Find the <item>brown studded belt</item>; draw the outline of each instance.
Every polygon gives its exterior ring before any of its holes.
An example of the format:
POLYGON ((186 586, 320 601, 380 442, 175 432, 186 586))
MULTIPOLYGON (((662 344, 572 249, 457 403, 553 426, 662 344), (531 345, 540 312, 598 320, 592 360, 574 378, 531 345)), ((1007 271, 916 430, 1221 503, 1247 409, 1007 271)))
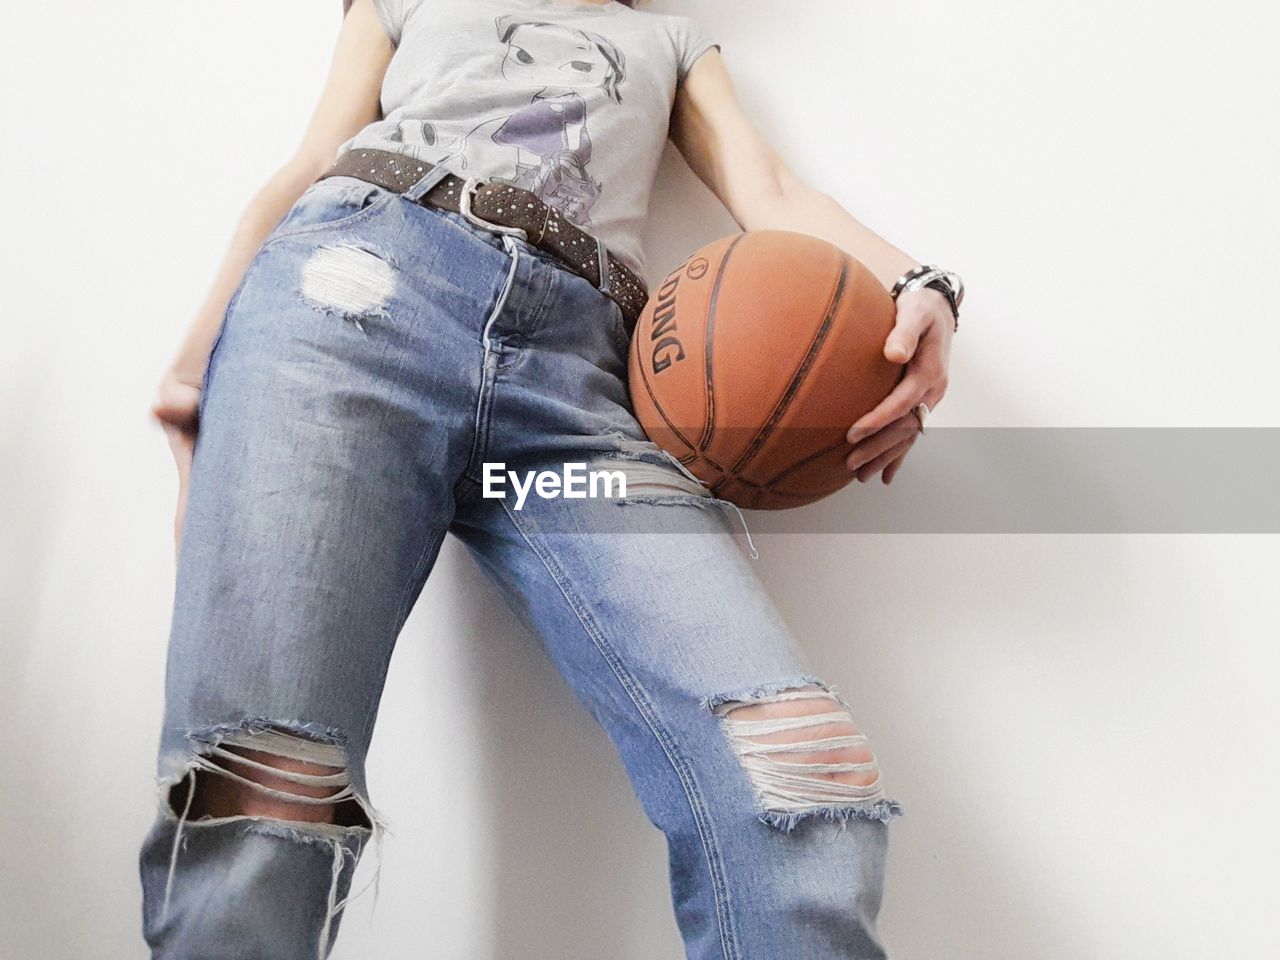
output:
POLYGON ((472 223, 495 232, 512 234, 547 252, 613 299, 620 307, 629 336, 648 298, 644 282, 597 239, 566 219, 557 208, 551 207, 530 191, 498 181, 474 177, 461 178, 441 166, 393 151, 374 149, 348 149, 318 179, 335 176, 351 176, 407 196, 419 204, 458 213, 472 223))

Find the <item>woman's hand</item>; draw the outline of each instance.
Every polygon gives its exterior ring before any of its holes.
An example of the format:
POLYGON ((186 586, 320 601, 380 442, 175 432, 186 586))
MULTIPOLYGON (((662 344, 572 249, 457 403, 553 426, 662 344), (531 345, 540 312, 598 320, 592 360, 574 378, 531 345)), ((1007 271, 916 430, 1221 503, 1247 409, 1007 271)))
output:
POLYGON ((201 383, 170 369, 161 381, 150 410, 151 415, 165 431, 177 467, 179 478, 179 493, 174 525, 175 551, 180 546, 182 527, 186 506, 188 486, 196 436, 198 431, 198 408, 201 392, 201 383))
POLYGON ((890 484, 922 429, 921 423, 912 411, 921 401, 934 410, 944 396, 947 386, 951 342, 954 330, 954 318, 946 298, 936 290, 926 288, 901 294, 897 301, 896 324, 885 343, 884 354, 889 361, 906 364, 905 375, 891 393, 876 407, 853 424, 846 436, 853 447, 845 462, 861 483, 881 473, 884 484, 890 484))

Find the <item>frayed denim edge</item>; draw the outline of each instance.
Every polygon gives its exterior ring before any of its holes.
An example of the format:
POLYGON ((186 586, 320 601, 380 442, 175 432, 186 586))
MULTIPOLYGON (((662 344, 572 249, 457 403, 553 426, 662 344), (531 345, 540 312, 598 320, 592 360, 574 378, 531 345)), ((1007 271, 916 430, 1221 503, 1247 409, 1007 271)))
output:
POLYGON ((248 733, 252 734, 272 731, 308 737, 319 742, 343 746, 347 744, 348 738, 339 728, 296 720, 281 721, 263 717, 252 717, 239 720, 225 722, 187 731, 185 735, 188 741, 217 747, 230 733, 248 733))
POLYGON ((783 832, 789 832, 804 820, 818 818, 841 823, 842 827, 850 820, 871 820, 887 823, 890 819, 903 815, 903 808, 897 801, 882 799, 869 804, 831 804, 806 808, 802 810, 792 811, 765 810, 759 814, 758 820, 783 832))
POLYGON ((835 688, 813 674, 801 674, 794 677, 710 695, 701 699, 698 704, 704 709, 712 710, 724 703, 735 701, 745 702, 780 693, 785 690, 814 685, 839 698, 835 688))

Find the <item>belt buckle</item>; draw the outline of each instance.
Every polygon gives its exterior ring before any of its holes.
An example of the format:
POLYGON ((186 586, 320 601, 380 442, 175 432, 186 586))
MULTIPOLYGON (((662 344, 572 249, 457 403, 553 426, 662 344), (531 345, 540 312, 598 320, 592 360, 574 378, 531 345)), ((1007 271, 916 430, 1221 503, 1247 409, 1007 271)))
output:
POLYGON ((472 203, 474 191, 489 182, 478 176, 469 176, 465 180, 461 188, 459 203, 459 213, 468 221, 478 226, 501 234, 505 234, 517 237, 528 242, 528 233, 522 228, 503 225, 486 220, 475 213, 472 208, 472 203))

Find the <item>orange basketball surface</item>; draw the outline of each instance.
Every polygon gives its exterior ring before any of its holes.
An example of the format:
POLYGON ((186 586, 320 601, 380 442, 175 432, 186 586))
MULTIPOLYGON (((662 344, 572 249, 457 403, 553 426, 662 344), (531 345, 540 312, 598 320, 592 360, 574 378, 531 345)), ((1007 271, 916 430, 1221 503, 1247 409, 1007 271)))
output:
POLYGON ((754 231, 728 236, 703 247, 670 273, 651 297, 634 331, 629 360, 629 386, 634 412, 650 438, 677 457, 718 496, 750 509, 783 509, 811 503, 844 487, 854 478, 843 463, 851 448, 844 436, 849 427, 890 393, 906 369, 883 358, 883 345, 895 322, 895 305, 882 284, 865 266, 825 240, 789 231, 754 231))

